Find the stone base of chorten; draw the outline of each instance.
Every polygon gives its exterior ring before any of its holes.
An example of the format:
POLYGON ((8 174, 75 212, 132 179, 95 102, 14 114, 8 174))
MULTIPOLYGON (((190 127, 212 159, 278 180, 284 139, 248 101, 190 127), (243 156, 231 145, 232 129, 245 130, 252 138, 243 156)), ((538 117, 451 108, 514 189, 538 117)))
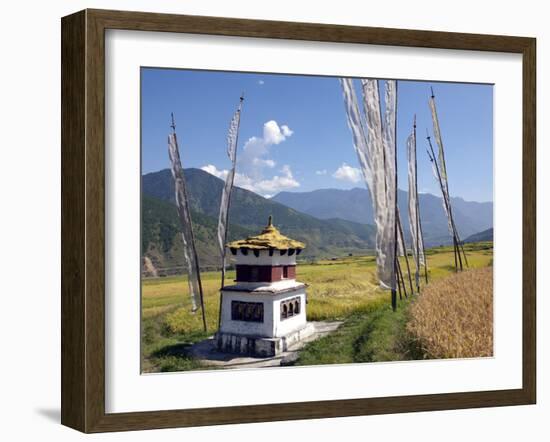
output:
POLYGON ((314 334, 315 329, 312 323, 306 323, 305 327, 294 331, 284 336, 273 338, 259 337, 236 334, 221 332, 217 332, 214 338, 218 350, 224 352, 259 357, 273 357, 289 350, 292 346, 314 334))

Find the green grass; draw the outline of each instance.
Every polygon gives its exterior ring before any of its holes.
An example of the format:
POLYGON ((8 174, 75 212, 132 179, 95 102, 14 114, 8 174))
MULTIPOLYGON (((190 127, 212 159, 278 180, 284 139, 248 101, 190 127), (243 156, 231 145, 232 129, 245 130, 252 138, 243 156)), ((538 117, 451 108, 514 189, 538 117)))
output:
POLYGON ((399 303, 396 312, 392 311, 391 307, 384 298, 372 303, 365 311, 356 312, 349 316, 341 327, 335 332, 309 344, 301 351, 296 365, 309 365, 376 362, 414 359, 418 358, 418 351, 407 341, 405 333, 405 327, 407 320, 407 313, 411 297, 399 303))
MULTIPOLYGON (((322 260, 310 263, 299 263, 297 279, 308 284, 308 296, 307 315, 309 321, 330 320, 341 320, 345 322, 335 333, 308 344, 303 350, 297 363, 303 365, 357 362, 367 362, 412 359, 417 357, 416 350, 405 341, 404 332, 409 302, 403 298, 396 313, 391 310, 389 293, 378 288, 377 283, 375 258, 371 256, 353 256, 331 260, 322 260)), ((146 372, 194 370, 205 368, 186 354, 188 346, 205 338, 216 330, 218 317, 220 276, 219 272, 203 272, 202 277, 205 299, 207 324, 210 333, 205 334, 202 329, 202 317, 200 312, 191 313, 186 277, 170 277, 142 280, 142 369, 146 372)), ((454 272, 452 247, 438 247, 427 251, 430 280, 441 279, 454 272)), ((465 245, 470 267, 484 267, 492 264, 492 242, 465 245)), ((230 281, 236 276, 230 271, 227 277, 230 281)))

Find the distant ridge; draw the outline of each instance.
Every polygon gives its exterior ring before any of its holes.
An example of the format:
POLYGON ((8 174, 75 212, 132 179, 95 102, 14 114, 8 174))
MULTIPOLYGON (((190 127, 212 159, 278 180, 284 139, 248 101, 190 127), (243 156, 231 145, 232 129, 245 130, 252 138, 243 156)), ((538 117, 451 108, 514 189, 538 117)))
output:
MULTIPOLYGON (((320 219, 338 218, 356 222, 374 223, 370 194, 366 188, 354 188, 349 190, 333 189, 321 189, 308 192, 280 192, 271 199, 296 209, 320 219)), ((470 202, 458 197, 452 199, 452 206, 456 224, 462 238, 493 227, 493 202, 470 202)), ((424 193, 419 195, 419 200, 422 224, 426 245, 431 246, 450 243, 451 239, 448 233, 447 222, 443 207, 441 198, 431 194, 424 193)), ((398 194, 398 200, 406 237, 409 238, 408 215, 408 192, 399 189, 398 194)))
MULTIPOLYGON (((376 236, 369 193, 366 189, 356 188, 350 190, 322 189, 309 192, 282 192, 269 199, 247 190, 234 187, 230 212, 229 240, 238 239, 258 232, 266 223, 269 215, 273 216, 275 224, 285 235, 306 243, 307 247, 301 255, 302 259, 329 257, 372 252, 376 236)), ((183 257, 174 199, 172 176, 169 169, 142 175, 142 250, 145 258, 144 265, 153 270, 181 265, 183 257)), ((211 268, 219 265, 216 237, 217 220, 223 181, 201 169, 189 168, 184 171, 188 187, 199 256, 203 267, 211 268)), ((456 224, 462 238, 479 241, 492 235, 492 203, 467 202, 460 198, 452 198, 456 224)), ((451 239, 449 235, 441 198, 430 194, 419 195, 425 241, 427 247, 450 243, 451 239)), ((406 240, 409 240, 407 192, 399 190, 398 198, 403 221, 406 240)))
POLYGON ((469 243, 475 242, 488 241, 493 241, 493 228, 492 228, 479 232, 470 236, 463 241, 469 243))
MULTIPOLYGON (((256 194, 250 191, 237 187, 233 189, 230 215, 229 240, 245 237, 253 233, 258 233, 265 225, 269 216, 273 216, 274 223, 285 235, 306 243, 307 247, 300 256, 304 258, 328 257, 354 253, 365 253, 374 247, 376 231, 374 226, 341 219, 328 219, 322 220, 256 194)), ((171 172, 167 169, 142 176, 142 249, 144 254, 155 267, 168 267, 182 260, 181 241, 174 202, 174 193, 171 172)), ((215 237, 219 206, 223 184, 222 180, 202 170, 190 168, 184 171, 187 184, 194 226, 197 231, 196 239, 201 266, 215 266, 219 264, 219 259, 215 237)))

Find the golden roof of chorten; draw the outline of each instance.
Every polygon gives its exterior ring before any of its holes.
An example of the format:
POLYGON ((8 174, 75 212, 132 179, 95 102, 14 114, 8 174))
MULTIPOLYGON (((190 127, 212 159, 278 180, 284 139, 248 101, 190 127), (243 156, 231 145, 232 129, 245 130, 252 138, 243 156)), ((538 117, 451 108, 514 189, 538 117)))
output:
POLYGON ((272 224, 272 216, 269 216, 268 224, 259 235, 249 237, 245 239, 233 241, 227 244, 227 247, 234 249, 244 248, 255 249, 275 249, 279 250, 296 249, 301 249, 305 248, 305 244, 299 241, 287 237, 281 234, 279 230, 272 224))

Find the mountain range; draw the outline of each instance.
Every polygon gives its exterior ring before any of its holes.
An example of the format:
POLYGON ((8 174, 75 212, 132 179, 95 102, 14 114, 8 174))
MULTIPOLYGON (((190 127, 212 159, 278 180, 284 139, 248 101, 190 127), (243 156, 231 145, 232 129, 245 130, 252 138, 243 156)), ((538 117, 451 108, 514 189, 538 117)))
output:
MULTIPOLYGON (((259 233, 271 215, 275 224, 284 235, 304 242, 308 245, 301 256, 305 258, 326 257, 365 251, 374 247, 376 231, 374 226, 341 219, 319 219, 244 189, 235 187, 232 192, 229 216, 230 222, 228 233, 229 240, 236 239, 259 233)), ((142 176, 142 252, 155 268, 170 268, 181 264, 182 252, 171 172, 167 169, 142 176)), ((202 170, 190 168, 184 170, 199 257, 203 267, 218 267, 220 259, 216 243, 216 233, 219 207, 224 181, 202 170)))
MULTIPOLYGON (((350 221, 374 224, 374 219, 370 193, 366 188, 354 188, 350 190, 328 189, 321 189, 308 192, 280 192, 271 199, 320 219, 338 218, 350 221)), ((493 202, 468 202, 459 197, 451 198, 451 204, 456 225, 462 239, 493 226, 493 202)), ((419 201, 421 220, 425 243, 428 246, 450 243, 446 217, 443 207, 442 198, 429 194, 419 194, 419 201)), ((408 208, 408 192, 398 189, 398 203, 406 239, 410 237, 409 231, 408 208)))
MULTIPOLYGON (((373 249, 376 237, 369 191, 357 188, 349 190, 325 189, 299 193, 282 192, 269 199, 247 190, 235 186, 231 196, 229 240, 237 239, 258 233, 266 224, 269 215, 273 216, 274 223, 283 234, 306 243, 307 247, 301 255, 304 259, 347 255, 373 249)), ((171 172, 166 169, 142 175, 142 252, 148 269, 165 269, 169 273, 184 261, 171 172)), ((184 170, 189 198, 198 253, 202 268, 213 268, 219 266, 220 260, 216 242, 216 232, 219 207, 224 181, 200 169, 190 168, 184 170)), ((463 237, 468 236, 492 227, 492 203, 471 203, 458 198, 453 198, 453 208, 457 225, 463 237)), ((427 246, 449 243, 446 221, 440 198, 423 193, 420 197, 422 224, 427 246)), ((400 208, 406 234, 408 238, 407 203, 407 192, 399 191, 400 208)))
POLYGON ((484 231, 480 232, 477 233, 468 237, 463 241, 467 243, 486 241, 493 241, 493 228, 491 228, 484 231))

